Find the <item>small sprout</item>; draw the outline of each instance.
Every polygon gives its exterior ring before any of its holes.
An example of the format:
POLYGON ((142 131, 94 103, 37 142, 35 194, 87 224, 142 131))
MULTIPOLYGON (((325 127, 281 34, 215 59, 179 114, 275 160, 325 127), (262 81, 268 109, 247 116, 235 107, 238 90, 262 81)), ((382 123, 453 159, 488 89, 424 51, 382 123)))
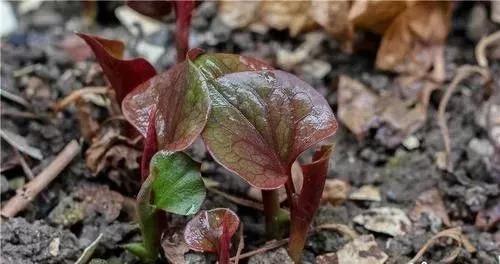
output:
POLYGON ((159 210, 182 215, 190 215, 196 213, 200 208, 205 197, 206 193, 199 169, 199 165, 195 162, 187 155, 181 152, 173 153, 163 152, 159 152, 151 158, 150 173, 149 177, 145 180, 137 197, 138 203, 138 211, 141 230, 143 237, 143 243, 126 244, 126 248, 145 262, 151 262, 157 259, 159 251, 161 234, 164 232, 159 227, 159 210))
POLYGON ((216 253, 218 256, 219 264, 229 264, 229 256, 230 242, 232 237, 238 228, 240 221, 237 215, 229 209, 223 208, 218 208, 207 211, 203 211, 193 218, 187 225, 184 232, 184 238, 189 248, 198 251, 216 253))
POLYGON ((98 62, 102 68, 105 75, 109 81, 116 94, 119 104, 127 94, 140 84, 152 77, 156 75, 156 71, 152 65, 149 62, 142 58, 138 58, 127 60, 123 60, 124 45, 121 41, 105 39, 100 37, 81 33, 77 33, 90 47, 94 53, 98 62))

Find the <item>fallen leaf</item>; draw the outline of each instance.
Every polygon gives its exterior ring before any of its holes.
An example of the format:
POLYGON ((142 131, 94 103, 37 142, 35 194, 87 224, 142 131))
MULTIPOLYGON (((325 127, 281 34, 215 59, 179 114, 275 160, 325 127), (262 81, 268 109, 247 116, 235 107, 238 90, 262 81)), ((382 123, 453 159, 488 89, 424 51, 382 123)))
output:
POLYGON ((363 226, 367 229, 373 231, 387 234, 393 236, 401 236, 405 234, 410 231, 411 225, 410 221, 406 215, 401 209, 390 207, 382 207, 378 208, 374 208, 366 210, 362 214, 355 216, 353 220, 354 222, 363 226))
POLYGON ((342 42, 342 49, 348 52, 352 52, 352 43, 354 32, 353 24, 350 22, 348 17, 351 4, 349 1, 312 1, 309 11, 312 19, 320 25, 330 34, 342 42))
POLYGON ((223 0, 218 2, 218 11, 217 13, 223 23, 233 29, 242 28, 248 26, 253 23, 258 15, 258 11, 260 7, 260 1, 227 1, 223 0))
POLYGON ((321 199, 322 201, 326 201, 335 206, 335 205, 339 205, 345 201, 350 188, 349 184, 348 184, 344 181, 336 179, 327 179, 324 187, 321 199))
POLYGON ((82 99, 77 99, 75 104, 77 111, 76 116, 78 120, 80 128, 80 132, 85 140, 90 141, 95 135, 99 129, 99 125, 92 115, 92 110, 89 104, 85 103, 82 99))
POLYGON ((275 29, 282 30, 289 29, 290 35, 293 37, 304 31, 314 28, 316 24, 312 19, 307 11, 309 10, 311 3, 308 1, 280 1, 262 0, 260 10, 260 19, 267 25, 275 29))
POLYGON ((338 91, 338 113, 340 121, 344 123, 348 129, 352 131, 356 136, 358 140, 362 140, 370 129, 377 128, 376 138, 387 147, 394 147, 398 145, 411 134, 420 128, 424 123, 426 116, 424 104, 415 103, 411 100, 402 100, 395 92, 391 92, 381 95, 374 93, 361 83, 349 77, 342 75, 339 79, 337 87, 338 91))
POLYGON ((172 10, 172 1, 147 1, 143 0, 139 1, 133 1, 127 0, 126 5, 131 8, 135 11, 143 15, 160 20, 170 13, 172 10))
POLYGON ((173 235, 164 237, 161 243, 162 248, 166 258, 171 263, 185 263, 184 254, 188 252, 189 248, 183 239, 182 235, 178 233, 174 233, 173 235))
POLYGON ((381 201, 381 195, 380 190, 378 187, 371 185, 365 185, 360 188, 354 191, 349 195, 349 199, 353 200, 370 201, 375 201, 377 202, 381 201))
POLYGON ((116 168, 123 167, 130 170, 138 169, 139 165, 138 160, 141 155, 140 150, 136 147, 137 143, 125 137, 120 135, 118 129, 112 127, 105 129, 104 128, 102 133, 93 138, 91 145, 87 150, 85 154, 86 156, 86 166, 96 175, 108 168, 116 168))
POLYGON ((335 253, 329 253, 316 257, 316 263, 319 264, 381 264, 385 263, 389 259, 388 255, 379 248, 377 244, 373 235, 363 235, 356 238, 352 241, 348 243, 343 247, 335 253))
POLYGON ((400 73, 404 72, 418 75, 427 72, 438 56, 443 55, 436 53, 435 47, 444 45, 450 27, 452 2, 436 2, 418 1, 413 4, 408 5, 406 9, 399 14, 392 21, 389 27, 384 31, 382 40, 377 54, 376 65, 379 69, 395 71, 400 73))
POLYGON ((447 226, 450 226, 450 220, 447 213, 444 203, 439 192, 436 188, 432 189, 424 192, 418 196, 415 207, 410 211, 409 215, 412 220, 417 221, 424 214, 428 215, 432 222, 436 222, 437 227, 436 228, 441 226, 441 222, 447 226))
POLYGON ((370 128, 376 125, 377 121, 377 116, 374 110, 378 101, 378 95, 375 93, 369 90, 361 83, 351 78, 344 75, 340 75, 337 86, 338 106, 338 118, 349 130, 355 134, 358 140, 362 140, 366 135, 370 128))
POLYGON ((90 183, 77 186, 72 195, 77 199, 81 201, 85 208, 88 216, 94 213, 98 213, 102 214, 107 222, 111 222, 115 220, 119 215, 123 206, 124 198, 120 193, 110 190, 108 186, 103 185, 91 184, 90 183))

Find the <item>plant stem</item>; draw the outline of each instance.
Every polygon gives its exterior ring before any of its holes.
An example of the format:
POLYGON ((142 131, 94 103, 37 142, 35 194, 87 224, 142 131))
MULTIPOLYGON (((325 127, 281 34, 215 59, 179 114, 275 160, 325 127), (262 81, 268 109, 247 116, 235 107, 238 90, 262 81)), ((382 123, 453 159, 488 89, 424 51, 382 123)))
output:
POLYGON ((280 216, 281 211, 279 199, 279 194, 277 189, 273 190, 261 190, 263 202, 266 226, 266 234, 269 239, 278 239, 283 234, 281 224, 282 220, 280 216))
POLYGON ((298 221, 295 219, 292 223, 290 232, 289 249, 288 247, 289 254, 292 259, 295 263, 300 263, 301 261, 302 254, 305 244, 308 231, 309 224, 302 221, 298 221))
POLYGON ((138 212, 141 232, 143 237, 143 245, 146 252, 147 261, 151 262, 155 261, 157 257, 159 252, 160 242, 160 238, 161 230, 159 230, 159 212, 157 209, 150 205, 151 191, 151 187, 153 179, 152 177, 148 177, 144 182, 139 192, 137 197, 138 207, 138 212))

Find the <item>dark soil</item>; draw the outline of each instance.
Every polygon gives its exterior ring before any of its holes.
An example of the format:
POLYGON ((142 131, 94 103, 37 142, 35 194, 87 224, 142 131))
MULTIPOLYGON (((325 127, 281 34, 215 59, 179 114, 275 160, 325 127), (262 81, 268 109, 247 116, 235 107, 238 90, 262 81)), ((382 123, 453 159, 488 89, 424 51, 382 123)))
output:
MULTIPOLYGON (((441 195, 452 226, 461 226, 464 234, 477 250, 472 253, 462 248, 454 263, 497 263, 500 252, 500 231, 498 224, 485 231, 475 226, 476 214, 500 202, 500 187, 490 171, 487 132, 478 121, 487 94, 478 79, 472 78, 460 85, 448 106, 450 135, 452 142, 453 173, 445 173, 436 166, 436 153, 445 149, 435 116, 442 91, 433 93, 426 124, 414 134, 420 145, 411 151, 401 145, 388 149, 373 132, 361 143, 342 125, 336 135, 336 147, 329 177, 346 181, 355 189, 368 184, 380 187, 382 200, 377 202, 347 200, 338 206, 323 205, 314 220, 316 224, 331 223, 345 224, 361 234, 374 234, 380 249, 390 256, 387 263, 407 263, 436 232, 449 228, 441 222, 425 216, 413 221, 413 229, 405 235, 394 237, 368 230, 353 222, 353 218, 368 209, 388 206, 399 208, 408 214, 415 206, 415 200, 425 191, 436 188, 441 195)), ((69 107, 60 113, 53 110, 53 104, 81 87, 105 85, 105 79, 93 59, 76 62, 60 48, 61 41, 76 30, 124 40, 131 55, 140 56, 136 48, 140 39, 165 50, 154 66, 166 70, 175 61, 174 26, 171 20, 159 33, 144 37, 132 36, 113 16, 112 7, 119 2, 106 2, 99 11, 97 24, 84 27, 79 2, 44 2, 40 8, 18 17, 20 25, 16 32, 2 38, 1 51, 1 88, 26 100, 28 104, 22 105, 2 96, 2 128, 26 138, 29 145, 40 149, 44 157, 42 162, 23 155, 36 176, 69 141, 82 137, 76 107, 69 107)), ((76 193, 83 186, 94 186, 108 195, 111 189, 125 197, 134 197, 138 190, 139 171, 122 169, 118 165, 95 175, 86 167, 84 153, 91 142, 83 142, 84 150, 32 204, 16 218, 3 220, 1 226, 2 263, 73 263, 90 243, 102 232, 103 238, 93 256, 109 263, 137 263, 136 259, 121 248, 122 244, 140 239, 137 227, 121 205, 117 215, 108 215, 98 209, 91 210, 76 193)), ((342 53, 337 42, 327 35, 310 57, 291 70, 325 95, 335 112, 337 108, 335 81, 340 74, 345 74, 381 92, 395 87, 394 75, 373 69, 374 50, 349 55, 342 53), (316 76, 310 70, 314 59, 330 64, 332 70, 325 76, 316 76)), ((231 31, 216 16, 216 4, 208 1, 200 6, 194 19, 191 39, 192 45, 211 51, 248 54, 274 63, 278 49, 298 47, 305 37, 290 38, 286 32, 271 31, 264 35, 243 31, 231 31)), ((474 64, 474 43, 464 34, 471 4, 461 4, 454 13, 453 28, 446 46, 447 82, 451 79, 456 68, 463 64, 474 64)), ((239 215, 245 227, 245 252, 264 245, 264 219, 260 212, 234 204, 210 191, 203 208, 228 207, 239 215)), ((248 185, 215 164, 205 152, 202 144, 196 144, 190 151, 193 157, 203 163, 204 176, 222 183, 220 188, 229 194, 245 197, 248 185)), ((1 199, 7 201, 21 184, 29 180, 19 165, 13 148, 2 140, 1 159, 1 199)), ((304 263, 315 263, 314 257, 341 249, 349 240, 337 232, 324 230, 312 234, 307 242, 304 263)), ((436 263, 454 249, 453 243, 441 243, 430 248, 421 260, 436 263)), ((251 259, 249 263, 285 263, 282 249, 251 259)), ((211 263, 213 256, 189 252, 185 256, 187 263, 211 263)), ((106 108, 93 105, 91 114, 101 122, 111 115, 106 108)), ((500 64, 490 61, 493 78, 493 89, 499 89, 500 64)), ((172 217, 171 223, 173 232, 185 222, 186 218, 172 217)))

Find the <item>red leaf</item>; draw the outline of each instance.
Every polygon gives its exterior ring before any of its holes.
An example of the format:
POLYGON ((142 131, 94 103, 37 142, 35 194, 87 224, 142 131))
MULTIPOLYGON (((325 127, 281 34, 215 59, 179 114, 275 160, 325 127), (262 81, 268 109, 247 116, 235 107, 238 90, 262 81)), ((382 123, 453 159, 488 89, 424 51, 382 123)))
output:
POLYGON ((319 206, 327 175, 330 155, 333 149, 332 145, 326 145, 321 147, 321 149, 315 152, 312 163, 301 166, 303 173, 303 182, 302 189, 297 199, 292 201, 291 210, 291 223, 289 247, 291 257, 295 260, 298 260, 305 244, 305 240, 307 235, 308 229, 312 221, 314 215, 319 206))
POLYGON ((172 9, 172 5, 171 1, 148 1, 143 0, 139 1, 126 1, 126 5, 143 15, 157 19, 161 19, 162 18, 170 13, 172 9))
POLYGON ((330 107, 327 102, 316 90, 306 83, 293 75, 282 71, 273 70, 253 72, 249 71, 224 75, 220 77, 210 91, 212 106, 208 121, 202 135, 209 151, 218 162, 247 181, 255 187, 263 189, 276 189, 283 185, 290 176, 292 164, 303 151, 335 133, 337 128, 337 123, 330 107))
POLYGON ((237 230, 240 221, 237 215, 229 209, 223 208, 218 208, 207 211, 203 211, 190 220, 186 226, 184 233, 184 238, 189 248, 193 250, 207 252, 219 253, 222 246, 230 246, 229 245, 229 240, 237 230), (227 245, 223 244, 227 242, 227 245), (222 240, 222 245, 221 244, 221 238, 222 240))
POLYGON ((195 6, 195 1, 189 0, 182 1, 175 1, 174 5, 176 17, 176 40, 177 58, 177 62, 182 62, 186 57, 189 47, 189 28, 191 23, 192 11, 195 6))
POLYGON ((151 111, 148 121, 149 125, 148 126, 147 134, 145 138, 144 143, 143 153, 141 161, 141 181, 144 182, 149 175, 149 170, 150 166, 149 165, 152 158, 158 149, 157 139, 156 134, 156 127, 154 122, 156 115, 156 111, 151 111))
POLYGON ((128 95, 127 95, 122 104, 122 111, 127 120, 135 126, 141 134, 146 135, 148 124, 148 118, 152 110, 156 105, 156 132, 159 149, 163 149, 173 151, 179 151, 188 147, 198 136, 205 125, 209 109, 210 102, 203 82, 196 73, 196 69, 190 66, 187 62, 183 62, 141 84, 128 95))
POLYGON ((91 35, 79 33, 77 33, 91 48, 95 55, 98 62, 101 66, 105 75, 108 79, 116 93, 119 104, 127 94, 140 84, 156 75, 156 71, 152 65, 143 58, 137 58, 129 60, 123 60, 124 44, 119 41, 106 39, 91 35))

